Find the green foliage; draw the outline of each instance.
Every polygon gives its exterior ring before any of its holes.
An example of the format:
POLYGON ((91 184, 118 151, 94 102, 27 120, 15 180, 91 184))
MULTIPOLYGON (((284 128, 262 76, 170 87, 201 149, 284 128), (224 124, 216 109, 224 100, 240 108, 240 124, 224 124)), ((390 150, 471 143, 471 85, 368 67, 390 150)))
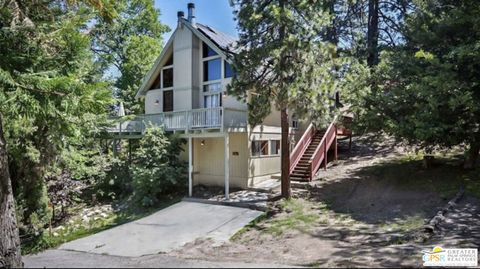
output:
POLYGON ((186 178, 187 168, 186 164, 179 159, 179 155, 182 150, 182 145, 186 142, 177 137, 171 136, 169 139, 160 128, 149 128, 140 143, 140 146, 135 153, 135 159, 132 169, 133 182, 132 183, 134 192, 133 196, 135 201, 143 206, 148 207, 155 205, 160 199, 162 195, 172 191, 176 191, 178 188, 186 188, 186 178))
POLYGON ((101 123, 105 117, 107 107, 112 101, 108 85, 96 76, 97 70, 93 62, 93 55, 90 50, 91 38, 84 33, 92 11, 80 3, 74 10, 65 9, 63 3, 56 1, 45 1, 40 4, 35 1, 24 1, 19 12, 7 5, 0 7, 0 13, 5 15, 0 18, 0 45, 0 111, 5 119, 5 135, 7 140, 13 186, 20 209, 19 219, 35 231, 42 228, 49 221, 51 213, 44 180, 46 175, 53 172, 55 166, 63 163, 62 153, 80 145, 89 145, 96 128, 91 127, 101 123))
POLYGON ((120 1, 115 1, 115 8, 118 15, 113 21, 109 21, 102 18, 98 18, 92 33, 94 37, 93 42, 93 50, 98 57, 98 63, 104 70, 104 74, 110 74, 118 71, 119 76, 115 78, 114 84, 117 89, 118 98, 124 102, 126 113, 143 113, 143 103, 135 100, 136 92, 140 86, 144 75, 148 72, 157 57, 160 53, 162 45, 162 34, 171 30, 167 26, 162 24, 158 19, 160 15, 160 11, 154 7, 154 1, 150 0, 122 0, 120 1))
POLYGON ((316 212, 312 212, 311 208, 315 206, 312 203, 305 200, 290 199, 288 200, 284 200, 280 205, 286 213, 273 220, 270 222, 266 231, 276 236, 282 235, 285 231, 294 230, 308 231, 310 229, 320 220, 320 215, 316 212))
POLYGON ((285 1, 281 0, 269 1, 249 1, 239 0, 234 2, 237 8, 236 14, 238 20, 240 40, 237 45, 237 50, 233 58, 233 68, 236 72, 228 91, 248 103, 249 111, 249 122, 253 125, 259 124, 271 111, 272 106, 279 110, 287 108, 300 117, 305 115, 310 116, 314 121, 322 122, 324 118, 330 117, 330 108, 333 104, 329 97, 335 92, 334 85, 335 76, 333 71, 335 64, 333 60, 335 53, 335 46, 320 40, 319 33, 325 30, 330 22, 330 16, 324 12, 321 1, 285 1))
POLYGON ((452 1, 446 0, 419 0, 417 2, 418 9, 408 17, 405 32, 407 42, 405 46, 382 54, 382 61, 378 67, 376 77, 379 88, 371 98, 372 107, 371 114, 387 132, 418 146, 428 152, 440 148, 449 148, 456 145, 467 144, 474 145, 480 143, 480 132, 478 128, 480 121, 480 29, 480 23, 478 19, 480 8, 477 1, 471 0, 452 1))
POLYGON ((99 199, 110 200, 117 200, 121 198, 126 197, 132 193, 132 174, 129 161, 124 158, 115 158, 110 162, 110 166, 105 170, 107 175, 96 182, 96 186, 95 187, 97 196, 99 199))

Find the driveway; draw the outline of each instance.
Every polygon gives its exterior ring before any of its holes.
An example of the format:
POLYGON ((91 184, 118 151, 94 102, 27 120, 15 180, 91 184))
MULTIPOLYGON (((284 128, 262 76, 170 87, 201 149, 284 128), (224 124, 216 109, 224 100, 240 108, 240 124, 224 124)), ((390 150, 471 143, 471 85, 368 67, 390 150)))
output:
POLYGON ((125 257, 136 257, 167 252, 181 247, 185 244, 194 241, 198 238, 211 238, 214 242, 221 243, 226 241, 240 229, 262 214, 262 212, 243 208, 225 206, 183 201, 164 209, 149 216, 90 236, 67 243, 59 247, 60 250, 66 250, 125 257))

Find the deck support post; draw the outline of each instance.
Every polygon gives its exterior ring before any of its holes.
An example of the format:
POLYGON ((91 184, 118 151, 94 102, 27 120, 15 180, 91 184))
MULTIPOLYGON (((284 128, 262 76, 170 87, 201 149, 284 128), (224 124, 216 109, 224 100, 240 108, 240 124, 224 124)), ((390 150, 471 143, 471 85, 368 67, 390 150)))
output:
POLYGON ((229 180, 230 176, 229 161, 229 132, 225 133, 224 144, 224 164, 225 172, 224 170, 225 176, 225 199, 228 200, 229 200, 229 180))
POLYGON ((188 139, 188 152, 189 156, 188 167, 188 193, 189 197, 191 197, 193 193, 193 182, 192 178, 193 168, 193 144, 193 139, 194 138, 190 137, 188 139))

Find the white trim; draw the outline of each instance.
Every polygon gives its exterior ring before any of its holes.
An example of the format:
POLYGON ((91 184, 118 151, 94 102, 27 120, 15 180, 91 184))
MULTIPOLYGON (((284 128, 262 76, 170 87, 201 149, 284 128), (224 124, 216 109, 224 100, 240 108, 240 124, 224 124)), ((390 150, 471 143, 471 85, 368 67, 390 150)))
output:
POLYGON ((193 144, 192 146, 193 140, 193 138, 189 136, 188 141, 189 155, 188 170, 189 175, 188 182, 188 189, 189 197, 191 197, 193 193, 193 181, 192 177, 193 169, 193 154, 192 149, 193 151, 193 144))
POLYGON ((229 151, 229 133, 227 133, 225 134, 224 143, 224 164, 225 172, 224 170, 225 176, 225 199, 228 200, 229 200, 229 187, 230 175, 229 158, 230 160, 229 151))

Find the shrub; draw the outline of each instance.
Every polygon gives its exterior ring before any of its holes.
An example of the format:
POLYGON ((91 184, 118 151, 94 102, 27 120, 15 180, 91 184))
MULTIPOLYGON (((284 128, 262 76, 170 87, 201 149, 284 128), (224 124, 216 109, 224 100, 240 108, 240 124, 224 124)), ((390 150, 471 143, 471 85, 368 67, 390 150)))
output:
POLYGON ((134 154, 134 160, 132 166, 133 188, 134 192, 133 195, 134 201, 145 207, 149 207, 156 204, 161 196, 170 192, 174 192, 181 188, 186 188, 186 177, 187 167, 186 163, 179 159, 179 155, 183 149, 182 146, 186 141, 174 135, 167 137, 161 128, 149 128, 140 143, 139 147, 134 154))

